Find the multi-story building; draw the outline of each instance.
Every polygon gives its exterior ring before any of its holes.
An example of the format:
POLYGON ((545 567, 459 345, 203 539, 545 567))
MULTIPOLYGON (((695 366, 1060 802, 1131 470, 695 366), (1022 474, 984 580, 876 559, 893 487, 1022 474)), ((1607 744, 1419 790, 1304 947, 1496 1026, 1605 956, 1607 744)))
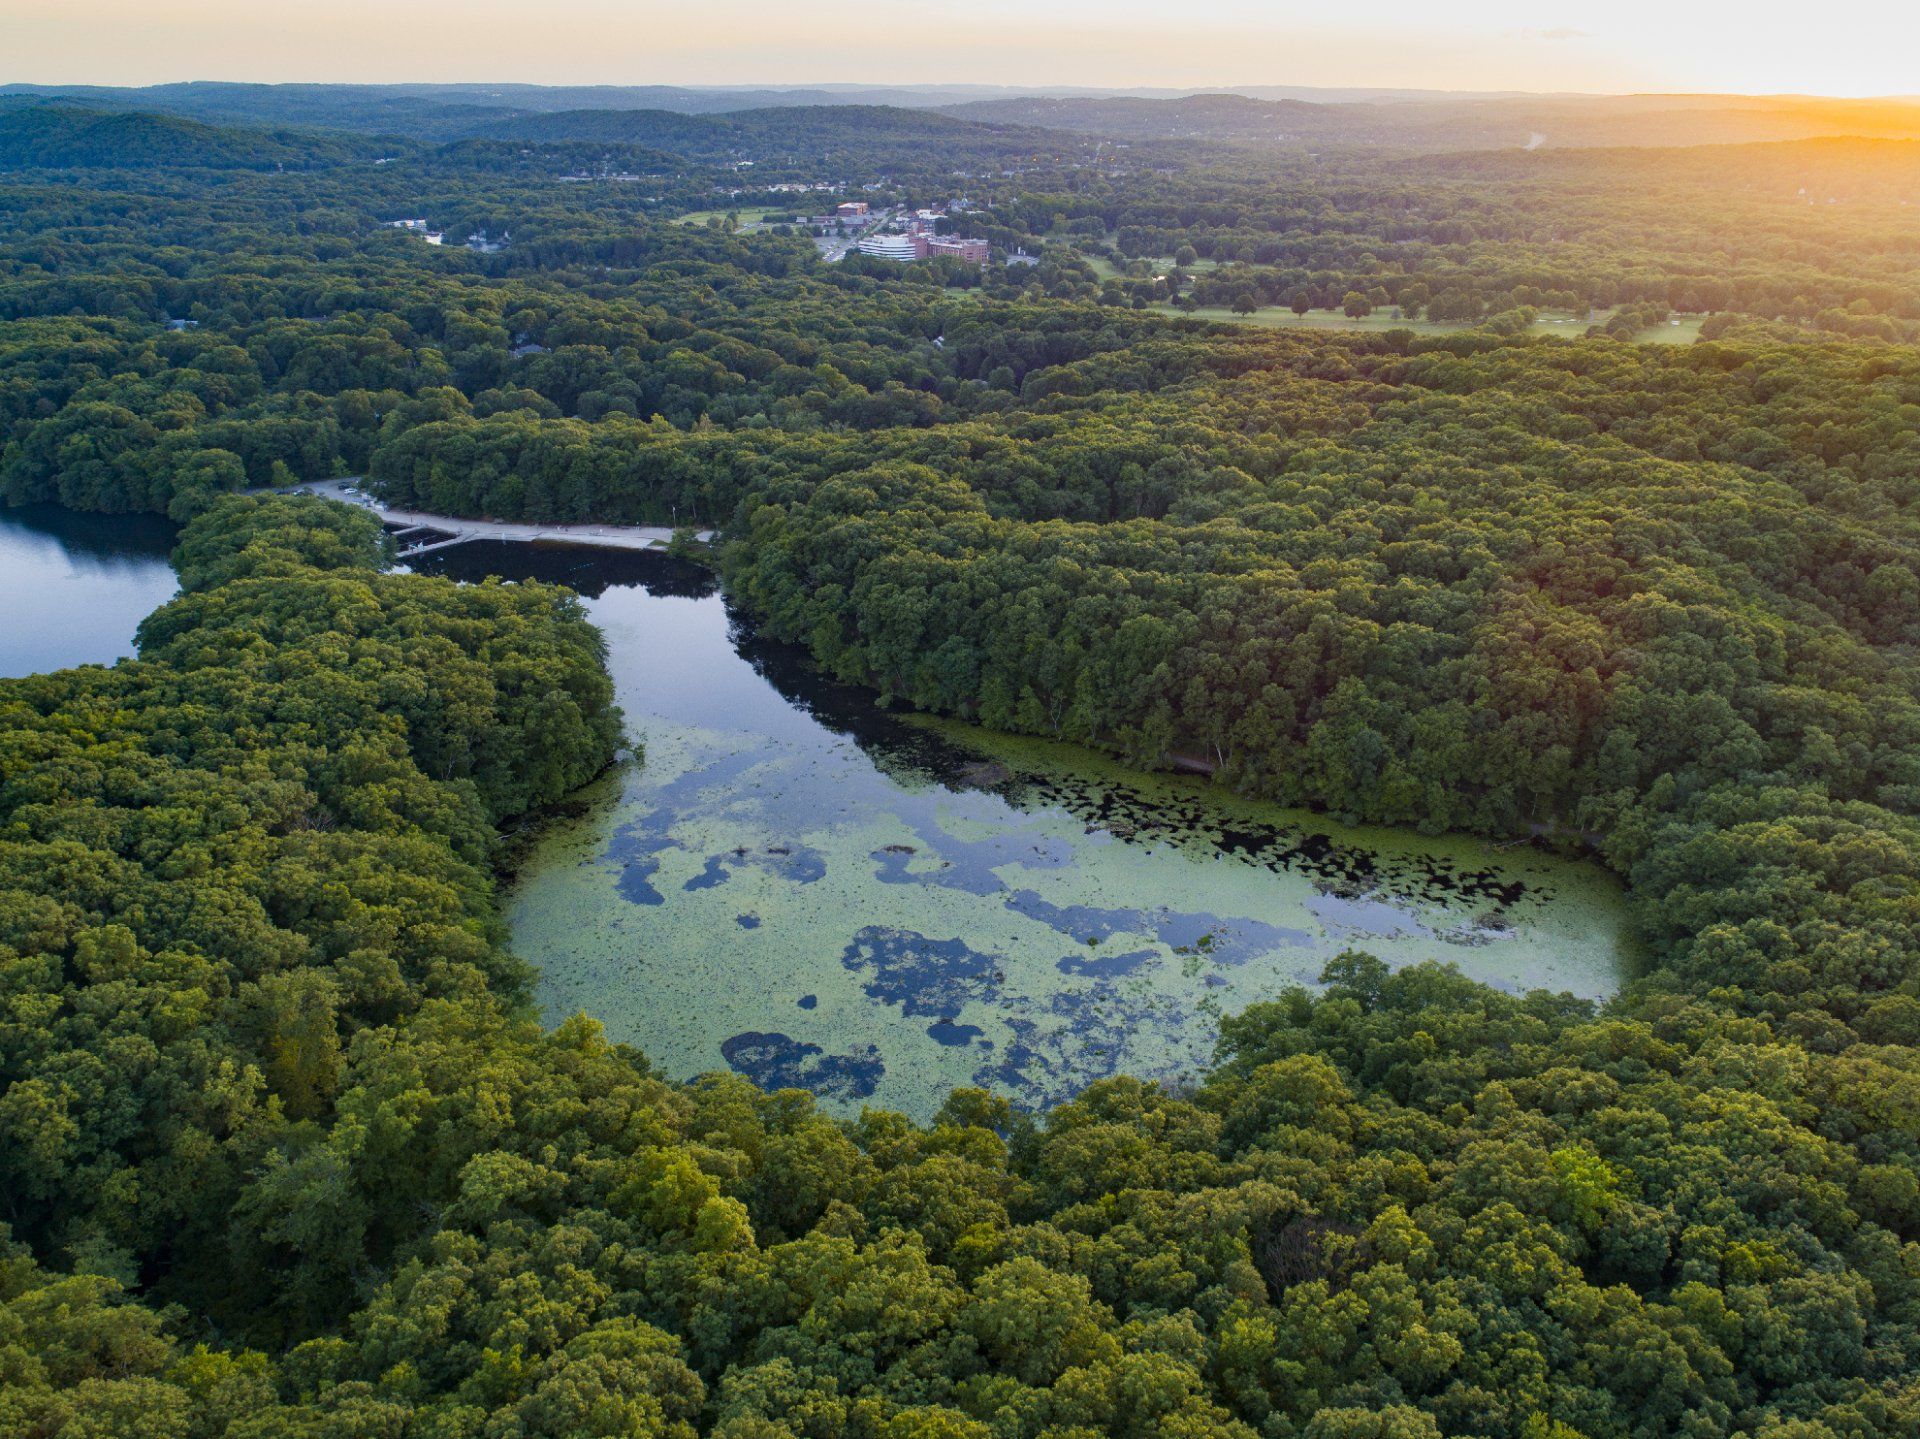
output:
POLYGON ((927 257, 929 243, 925 236, 887 234, 870 236, 859 240, 857 247, 860 253, 878 258, 907 262, 927 257))
POLYGON ((933 235, 926 238, 926 253, 933 257, 945 256, 966 262, 983 266, 988 263, 990 247, 987 240, 971 237, 933 235))
POLYGON ((990 244, 982 238, 934 235, 917 229, 905 234, 884 234, 868 236, 858 242, 857 248, 860 253, 879 258, 903 262, 942 256, 981 266, 988 264, 990 244))

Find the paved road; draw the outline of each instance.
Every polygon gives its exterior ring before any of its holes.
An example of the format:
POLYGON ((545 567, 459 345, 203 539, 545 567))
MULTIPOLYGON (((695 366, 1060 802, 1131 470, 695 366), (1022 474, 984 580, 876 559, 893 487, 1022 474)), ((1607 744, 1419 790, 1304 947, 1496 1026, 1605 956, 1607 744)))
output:
POLYGON ((855 248, 861 239, 878 231, 903 211, 897 208, 872 213, 866 224, 852 235, 827 239, 815 239, 825 263, 837 263, 855 248))
MULTIPOLYGON (((615 549, 664 549, 672 539, 673 529, 654 526, 575 525, 534 525, 459 518, 391 507, 358 490, 358 479, 352 477, 303 485, 302 490, 366 508, 378 514, 386 525, 397 530, 419 525, 464 541, 477 539, 562 544, 615 549)), ((712 541, 713 530, 696 531, 696 538, 704 542, 712 541)), ((404 536, 399 543, 402 550, 408 549, 404 536)))

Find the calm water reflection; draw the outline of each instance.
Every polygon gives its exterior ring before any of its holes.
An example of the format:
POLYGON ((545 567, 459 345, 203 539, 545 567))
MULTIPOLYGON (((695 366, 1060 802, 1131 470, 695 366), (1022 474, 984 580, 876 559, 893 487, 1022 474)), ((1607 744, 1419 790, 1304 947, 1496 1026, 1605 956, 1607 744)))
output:
POLYGON ((0 507, 0 676, 17 676, 88 663, 110 664, 133 653, 133 636, 140 620, 176 592, 175 576, 168 563, 176 527, 156 515, 112 516, 81 514, 55 506, 0 507))
POLYGON ((422 568, 463 578, 535 577, 573 584, 606 634, 620 701, 644 758, 606 778, 532 844, 508 901, 516 948, 543 971, 541 998, 550 1019, 586 1009, 678 1078, 729 1066, 768 1086, 801 1086, 844 1108, 871 1102, 927 1116, 955 1084, 984 1084, 1033 1107, 1054 1103, 1114 1071, 1177 1079, 1206 1067, 1221 1016, 1316 975, 1332 954, 1362 946, 1396 965, 1434 957, 1497 985, 1603 996, 1617 984, 1623 940, 1618 890, 1602 872, 1527 849, 1338 828, 1310 815, 1231 799, 1197 781, 1133 774, 1086 752, 905 719, 876 709, 864 694, 820 682, 789 650, 757 640, 702 570, 657 556, 470 544, 427 557, 422 568))

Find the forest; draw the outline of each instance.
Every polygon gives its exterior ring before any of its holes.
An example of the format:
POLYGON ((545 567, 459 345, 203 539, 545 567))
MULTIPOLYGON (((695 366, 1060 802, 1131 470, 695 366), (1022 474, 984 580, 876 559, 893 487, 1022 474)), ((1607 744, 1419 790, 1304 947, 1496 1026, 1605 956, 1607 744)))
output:
POLYGON ((1920 150, 1897 142, 1408 157, 1351 150, 1276 165, 1198 143, 1181 164, 1072 137, 893 115, 864 149, 857 114, 592 120, 559 108, 482 143, 373 145, 339 131, 199 126, 186 149, 86 150, 95 125, 49 105, 0 154, 0 495, 175 518, 181 594, 141 626, 138 660, 0 682, 0 1435, 1049 1439, 1896 1439, 1920 1431, 1920 311, 1911 220, 1920 150), (1191 1088, 1111 1078, 1043 1115, 964 1089, 926 1126, 872 1109, 851 1120, 724 1072, 682 1083, 581 1016, 544 1028, 500 918, 503 832, 601 773, 624 743, 599 636, 566 590, 399 574, 367 513, 271 489, 350 473, 390 500, 452 514, 717 528, 712 564, 755 622, 885 703, 1100 747, 1144 767, 1197 758, 1222 786, 1356 820, 1554 845, 1593 856, 1625 880, 1643 965, 1611 1002, 1499 992, 1433 964, 1393 971, 1361 951, 1225 1021, 1215 1068, 1191 1088), (825 261, 776 184, 791 180, 905 206, 965 199, 992 263, 825 261), (1177 301, 1233 284, 1312 310, 1445 307, 1452 327, 1282 331, 1182 317, 1177 301), (1542 305, 1616 317, 1536 340, 1500 317, 1542 305), (1634 344, 1668 310, 1708 316, 1699 344, 1634 344), (270 139, 311 163, 236 164, 270 139), (446 246, 391 226, 424 215, 446 246))
POLYGON ((377 135, 412 135, 445 142, 471 136, 491 126, 562 112, 651 110, 737 118, 761 109, 880 107, 942 114, 978 123, 1085 133, 1130 143, 1155 139, 1204 140, 1270 151, 1309 144, 1426 153, 1513 148, 1545 130, 1557 146, 1695 146, 1845 136, 1920 139, 1920 107, 1911 96, 1861 100, 1794 94, 1474 94, 1434 91, 1287 85, 1240 85, 1229 91, 1181 94, 1147 89, 1061 95, 1045 87, 970 85, 789 85, 277 84, 198 81, 134 87, 0 83, 0 101, 66 100, 95 108, 182 116, 215 125, 298 125, 377 135))

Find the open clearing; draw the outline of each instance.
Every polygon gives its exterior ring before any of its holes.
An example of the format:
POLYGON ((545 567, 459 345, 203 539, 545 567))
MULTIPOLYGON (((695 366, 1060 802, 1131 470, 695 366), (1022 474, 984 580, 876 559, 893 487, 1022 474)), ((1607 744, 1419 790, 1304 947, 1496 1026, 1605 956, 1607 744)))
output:
POLYGON ((711 209, 693 212, 674 218, 673 224, 692 227, 703 227, 716 220, 723 223, 729 214, 735 215, 743 232, 777 221, 770 221, 768 215, 754 210, 739 210, 711 209))
MULTIPOLYGON (((1154 311, 1169 315, 1274 328, 1305 328, 1344 332, 1407 330, 1420 334, 1454 333, 1474 328, 1470 323, 1414 321, 1393 318, 1390 314, 1377 314, 1356 320, 1334 311, 1314 310, 1302 316, 1285 307, 1264 307, 1246 315, 1224 307, 1201 307, 1186 313, 1164 303, 1151 306, 1154 311)), ((1591 324, 1604 324, 1610 312, 1600 311, 1592 319, 1579 319, 1564 313, 1544 313, 1528 331, 1529 335, 1580 338, 1591 324)), ((1635 336, 1637 343, 1690 343, 1698 339, 1703 316, 1684 316, 1635 336)))
MULTIPOLYGON (((1103 257, 1083 253, 1081 255, 1101 279, 1127 277, 1124 268, 1103 257)), ((1201 274, 1219 268, 1218 262, 1210 259, 1201 259, 1181 268, 1188 274, 1201 274)), ((1162 274, 1175 267, 1175 261, 1170 257, 1158 257, 1147 260, 1154 274, 1162 274)))

